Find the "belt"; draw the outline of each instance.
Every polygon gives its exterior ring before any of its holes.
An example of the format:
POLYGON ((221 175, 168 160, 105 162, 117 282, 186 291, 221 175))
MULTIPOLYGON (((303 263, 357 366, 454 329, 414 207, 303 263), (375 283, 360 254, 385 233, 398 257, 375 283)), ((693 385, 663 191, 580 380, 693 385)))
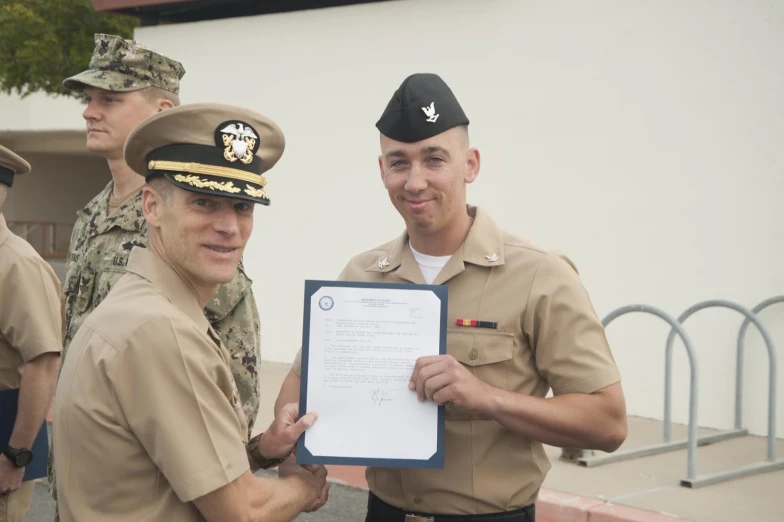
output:
POLYGON ((498 513, 478 515, 452 515, 416 513, 400 509, 386 503, 370 492, 368 498, 368 511, 365 522, 535 522, 535 508, 534 504, 512 511, 498 513))

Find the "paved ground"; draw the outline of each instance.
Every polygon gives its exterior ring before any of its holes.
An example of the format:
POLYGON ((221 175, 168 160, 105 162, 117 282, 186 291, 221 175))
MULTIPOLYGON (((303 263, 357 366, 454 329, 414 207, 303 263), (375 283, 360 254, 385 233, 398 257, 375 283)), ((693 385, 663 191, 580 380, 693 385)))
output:
MULTIPOLYGON (((696 489, 681 487, 679 481, 686 476, 687 453, 685 449, 591 468, 579 467, 573 464, 557 461, 560 450, 548 447, 546 452, 554 464, 543 486, 549 489, 607 501, 613 504, 672 514, 686 520, 698 522, 784 522, 784 470, 734 480, 696 489)), ((699 447, 697 451, 697 474, 717 472, 764 460, 765 456, 766 438, 747 436, 699 447)), ((632 417, 629 421, 629 436, 621 449, 638 447, 662 442, 662 422, 632 417)), ((673 424, 673 440, 686 437, 686 426, 673 424)), ((784 459, 784 440, 777 439, 777 456, 784 459)), ((699 434, 710 434, 716 430, 700 429, 699 434)))
POLYGON ((49 494, 47 484, 38 482, 35 487, 33 498, 32 507, 25 520, 25 522, 52 522, 54 510, 54 503, 49 494))
MULTIPOLYGON (((367 492, 361 489, 346 486, 339 484, 331 484, 329 501, 324 507, 315 513, 303 514, 295 519, 299 522, 359 522, 364 520, 367 492)), ((34 494, 33 507, 24 522, 53 522, 54 503, 49 494, 47 484, 37 483, 34 494)), ((261 476, 265 472, 261 472, 257 475, 261 476)))

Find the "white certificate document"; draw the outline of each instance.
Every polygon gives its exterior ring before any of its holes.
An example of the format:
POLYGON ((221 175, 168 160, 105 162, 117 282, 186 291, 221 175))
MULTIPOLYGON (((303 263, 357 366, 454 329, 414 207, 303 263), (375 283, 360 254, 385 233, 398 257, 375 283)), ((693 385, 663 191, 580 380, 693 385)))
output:
POLYGON ((431 401, 419 402, 415 391, 408 390, 408 385, 418 357, 445 354, 447 287, 430 285, 306 281, 300 404, 300 412, 318 411, 320 419, 298 440, 297 463, 365 465, 392 467, 443 467, 443 441, 444 421, 443 408, 431 401))

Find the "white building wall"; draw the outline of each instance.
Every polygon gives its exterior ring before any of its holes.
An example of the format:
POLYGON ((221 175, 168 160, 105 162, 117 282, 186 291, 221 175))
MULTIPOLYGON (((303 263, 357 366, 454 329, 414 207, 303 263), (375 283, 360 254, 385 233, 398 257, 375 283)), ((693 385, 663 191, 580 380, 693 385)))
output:
MULTIPOLYGON (((784 7, 772 2, 560 2, 449 0, 411 0, 297 13, 138 29, 136 38, 183 61, 187 70, 181 93, 185 102, 212 101, 241 104, 268 114, 282 126, 289 142, 282 161, 268 176, 271 207, 257 209, 256 229, 246 257, 263 318, 263 358, 290 362, 301 341, 303 279, 335 277, 352 254, 396 236, 404 224, 388 202, 377 172, 378 135, 373 126, 394 91, 407 74, 419 71, 439 72, 452 86, 471 119, 472 139, 483 155, 482 174, 469 192, 470 201, 488 207, 498 222, 515 233, 567 253, 577 264, 601 317, 620 305, 641 302, 661 307, 676 316, 696 302, 717 297, 750 306, 784 290, 784 248, 778 238, 784 222, 778 203, 784 192, 782 143, 784 139, 784 7)), ((736 334, 742 316, 728 310, 705 310, 686 323, 699 359, 699 424, 725 428, 732 426, 736 334)), ((666 325, 652 317, 628 316, 607 330, 623 375, 630 413, 661 418, 666 325)), ((767 363, 759 335, 751 332, 746 356, 745 420, 754 433, 766 432, 767 363)), ((675 422, 687 420, 688 366, 679 342, 675 359, 675 422)), ((784 360, 784 306, 763 313, 784 360)), ((784 430, 784 386, 779 386, 778 433, 784 430)))
MULTIPOLYGON (((373 126, 394 90, 408 74, 419 71, 439 72, 453 88, 472 121, 471 138, 482 154, 482 172, 469 191, 470 202, 486 206, 501 225, 517 234, 565 252, 577 263, 600 317, 623 305, 640 302, 657 306, 676 316, 697 301, 722 297, 749 307, 784 290, 784 247, 780 241, 784 124, 784 5, 768 1, 739 2, 710 0, 643 2, 540 2, 517 0, 408 0, 359 6, 138 29, 137 39, 184 62, 187 71, 182 84, 182 101, 235 103, 259 110, 279 122, 287 136, 287 150, 278 166, 268 174, 271 207, 257 209, 256 228, 245 257, 262 314, 264 359, 290 362, 301 341, 303 279, 335 277, 352 254, 395 237, 404 225, 386 198, 377 172, 378 136, 373 126)), ((699 360, 699 425, 727 428, 732 425, 736 335, 742 316, 727 310, 705 310, 686 322, 699 360)), ((622 371, 630 414, 661 418, 666 324, 652 317, 631 315, 608 327, 608 335, 622 371)), ((745 422, 754 433, 766 432, 767 358, 758 334, 750 332, 746 359, 745 422)), ((48 100, 34 100, 28 112, 11 120, 22 125, 50 124, 74 129, 73 109, 53 108, 48 100)), ((676 343, 674 421, 687 420, 688 365, 680 343, 676 343)), ((784 361, 784 305, 762 313, 784 361)), ((779 385, 777 430, 784 433, 784 385, 779 385)))
POLYGON ((40 93, 36 93, 23 98, 14 95, 0 94, 0 130, 12 130, 16 131, 25 130, 59 130, 84 129, 84 121, 80 115, 84 109, 80 101, 71 97, 53 96, 40 93))

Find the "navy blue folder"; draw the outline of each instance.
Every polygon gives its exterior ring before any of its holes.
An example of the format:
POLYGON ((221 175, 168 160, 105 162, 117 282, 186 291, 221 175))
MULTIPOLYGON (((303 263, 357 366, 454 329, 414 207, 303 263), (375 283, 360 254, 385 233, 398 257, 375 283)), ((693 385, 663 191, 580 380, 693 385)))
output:
MULTIPOLYGON (((448 289, 446 285, 430 285, 412 284, 306 280, 305 284, 300 395, 300 412, 307 412, 307 388, 308 376, 311 303, 311 298, 321 287, 355 287, 415 290, 432 291, 441 301, 440 339, 439 354, 446 354, 446 334, 448 289)), ((296 457, 297 464, 314 464, 421 468, 443 469, 445 449, 445 408, 442 404, 438 407, 437 430, 437 451, 429 458, 425 460, 381 458, 369 458, 334 456, 315 456, 306 447, 307 432, 303 433, 297 442, 296 457)))

